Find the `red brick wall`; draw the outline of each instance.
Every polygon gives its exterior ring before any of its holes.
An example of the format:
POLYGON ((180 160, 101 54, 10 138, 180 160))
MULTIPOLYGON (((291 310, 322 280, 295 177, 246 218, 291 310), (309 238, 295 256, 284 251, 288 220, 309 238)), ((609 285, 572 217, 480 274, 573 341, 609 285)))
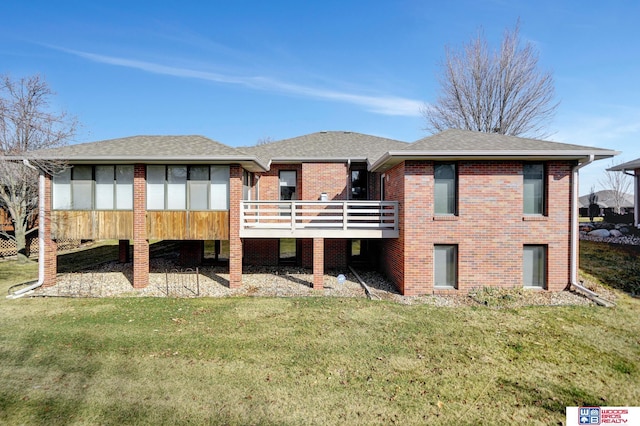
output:
POLYGON ((134 288, 143 288, 147 286, 149 282, 149 242, 147 238, 146 207, 146 166, 143 164, 134 164, 134 186, 133 191, 134 195, 133 206, 134 211, 133 238, 134 249, 133 260, 133 284, 134 288))
POLYGON ((405 163, 400 164, 389 170, 384 174, 385 198, 386 201, 399 201, 398 212, 399 238, 395 239, 384 239, 382 244, 381 255, 381 268, 388 278, 392 280, 401 293, 405 293, 404 277, 405 273, 405 254, 404 250, 405 240, 405 205, 404 201, 405 183, 404 175, 405 173, 405 163))
POLYGON ((568 162, 551 162, 547 164, 547 194, 548 216, 533 219, 523 216, 523 187, 522 162, 476 162, 464 161, 458 163, 458 217, 443 217, 433 216, 433 162, 410 161, 389 171, 390 181, 386 184, 387 199, 400 199, 400 237, 397 241, 385 240, 383 244, 383 263, 386 271, 405 295, 429 294, 440 291, 433 288, 433 244, 458 244, 458 293, 464 293, 477 286, 522 287, 522 262, 523 244, 548 245, 548 289, 555 291, 564 289, 570 280, 570 197, 572 164, 568 162), (404 191, 404 203, 401 200, 404 191))
POLYGON ((344 200, 348 199, 347 184, 349 177, 348 171, 346 163, 302 163, 302 200, 318 200, 322 192, 326 192, 329 200, 344 200))
POLYGON ((300 164, 272 164, 270 171, 263 173, 256 173, 255 176, 259 178, 259 194, 258 199, 263 201, 272 200, 280 200, 279 175, 280 170, 295 170, 297 173, 297 198, 300 199, 301 189, 303 185, 302 176, 302 169, 300 164))
POLYGON ((346 268, 348 259, 347 240, 343 239, 325 239, 324 258, 324 267, 327 269, 340 269, 344 270, 346 268))
POLYGON ((248 238, 243 240, 243 252, 244 256, 243 260, 245 265, 270 266, 274 266, 278 264, 279 260, 279 247, 277 239, 256 239, 248 238))

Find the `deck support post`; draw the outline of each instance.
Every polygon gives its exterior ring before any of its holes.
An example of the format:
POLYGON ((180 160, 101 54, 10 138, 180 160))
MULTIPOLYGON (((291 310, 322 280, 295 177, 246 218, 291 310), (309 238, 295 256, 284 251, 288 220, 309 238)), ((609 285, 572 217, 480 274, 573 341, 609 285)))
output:
POLYGON ((316 290, 323 290, 324 276, 324 238, 313 238, 313 288, 316 290))

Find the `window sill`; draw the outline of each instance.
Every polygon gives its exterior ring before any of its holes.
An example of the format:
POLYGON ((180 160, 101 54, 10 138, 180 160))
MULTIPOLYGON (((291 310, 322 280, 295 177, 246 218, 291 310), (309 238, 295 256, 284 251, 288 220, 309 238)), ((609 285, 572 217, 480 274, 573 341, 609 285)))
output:
POLYGON ((537 291, 545 291, 545 288, 540 286, 531 286, 525 285, 522 287, 526 290, 537 291))
POLYGON ((532 215, 530 216, 523 216, 522 220, 525 221, 548 221, 548 216, 536 215, 532 215))
POLYGON ((440 215, 436 216, 433 216, 433 220, 436 221, 455 221, 459 220, 459 217, 455 215, 440 215))

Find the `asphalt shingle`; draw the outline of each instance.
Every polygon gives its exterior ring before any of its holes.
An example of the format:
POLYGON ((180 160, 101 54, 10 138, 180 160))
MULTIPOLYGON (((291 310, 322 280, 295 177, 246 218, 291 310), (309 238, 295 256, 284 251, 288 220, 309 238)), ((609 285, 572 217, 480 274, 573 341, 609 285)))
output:
POLYGON ((181 136, 168 136, 147 135, 128 137, 81 144, 70 145, 63 147, 30 152, 32 156, 42 158, 73 160, 123 157, 157 159, 165 157, 174 158, 178 157, 187 158, 191 157, 196 158, 204 157, 208 158, 219 157, 238 157, 244 154, 234 148, 204 137, 195 135, 181 136))
POLYGON ((372 162, 387 152, 402 149, 409 145, 406 142, 348 131, 327 131, 313 133, 297 137, 250 147, 238 148, 248 154, 252 154, 264 159, 277 160, 334 159, 338 160, 349 159, 367 159, 372 162))
POLYGON ((404 150, 411 151, 459 151, 463 153, 472 153, 476 151, 570 151, 611 151, 605 149, 562 143, 490 133, 456 129, 450 129, 421 139, 407 146, 404 150))

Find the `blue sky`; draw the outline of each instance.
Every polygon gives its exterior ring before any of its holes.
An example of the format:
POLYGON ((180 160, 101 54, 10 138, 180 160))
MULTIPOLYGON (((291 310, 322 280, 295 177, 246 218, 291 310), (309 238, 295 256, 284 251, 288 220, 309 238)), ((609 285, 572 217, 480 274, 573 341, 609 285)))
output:
MULTIPOLYGON (((506 27, 512 27, 520 17, 522 39, 533 42, 540 52, 540 66, 553 72, 560 106, 555 120, 548 125, 551 140, 613 149, 623 152, 614 161, 631 161, 640 155, 640 2, 628 0, 606 1, 519 0, 455 1, 398 0, 247 1, 126 1, 4 0, 0 18, 0 72, 17 77, 40 73, 57 93, 54 106, 77 116, 82 125, 76 143, 143 134, 200 134, 232 146, 254 145, 260 138, 282 139, 322 130, 348 130, 412 142, 427 135, 419 108, 437 98, 439 64, 446 45, 456 47, 469 40, 482 27, 488 40, 497 47, 506 27)), ((587 193, 592 185, 599 189, 598 182, 609 163, 605 159, 581 171, 581 194, 587 193)))

